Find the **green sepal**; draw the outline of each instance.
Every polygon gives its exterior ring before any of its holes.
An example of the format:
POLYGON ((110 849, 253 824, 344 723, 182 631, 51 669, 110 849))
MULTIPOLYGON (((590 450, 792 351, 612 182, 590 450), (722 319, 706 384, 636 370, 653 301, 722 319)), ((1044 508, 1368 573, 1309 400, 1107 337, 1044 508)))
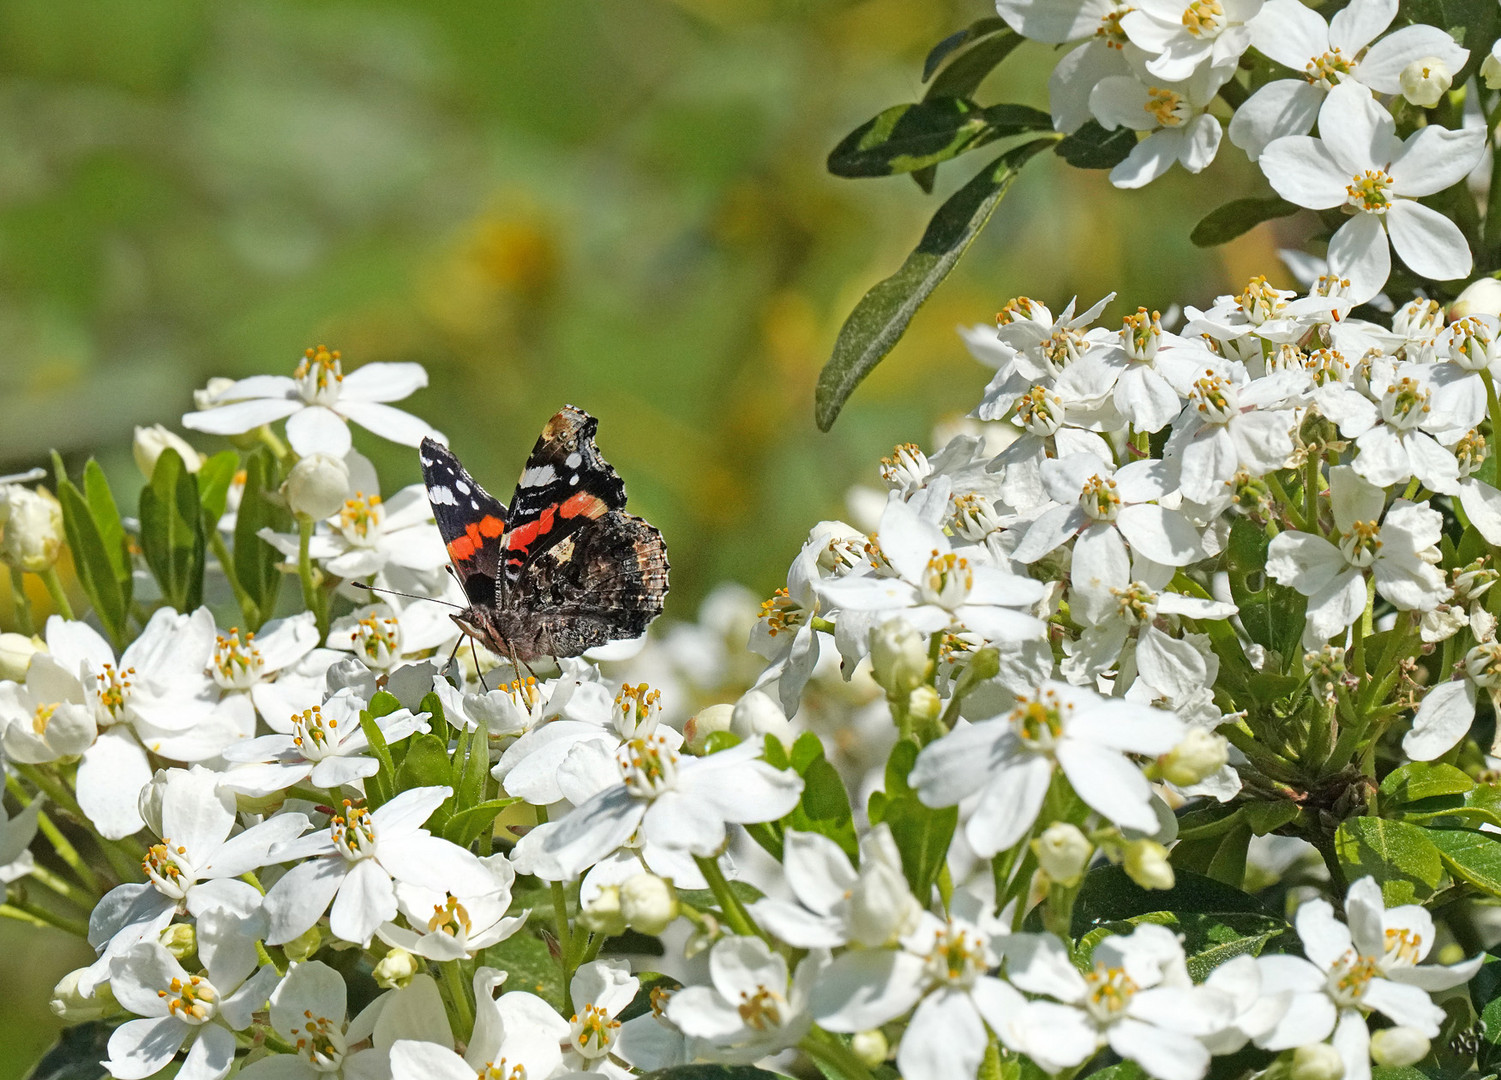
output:
POLYGON ((201 606, 206 544, 197 479, 187 468, 176 450, 168 448, 159 456, 150 481, 142 490, 140 497, 141 544, 145 560, 159 584, 165 601, 179 612, 190 612, 201 606))

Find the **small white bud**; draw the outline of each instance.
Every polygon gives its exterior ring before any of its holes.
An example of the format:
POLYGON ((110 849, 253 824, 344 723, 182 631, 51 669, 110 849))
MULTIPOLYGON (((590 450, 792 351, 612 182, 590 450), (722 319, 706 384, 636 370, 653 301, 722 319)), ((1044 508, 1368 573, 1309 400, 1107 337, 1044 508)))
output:
POLYGON ((1040 836, 1032 841, 1032 849, 1042 870, 1053 881, 1065 887, 1077 884, 1093 852, 1093 846, 1081 830, 1070 823, 1056 822, 1047 827, 1040 836))
POLYGON ((162 805, 169 778, 169 769, 158 769, 137 795, 137 809, 142 819, 150 830, 158 837, 163 836, 162 805))
POLYGON ((1299 1047, 1293 1052, 1290 1073, 1290 1080, 1341 1080, 1345 1072, 1343 1060, 1336 1049, 1327 1043, 1314 1043, 1299 1047))
POLYGON ((923 683, 926 677, 928 661, 928 645, 926 639, 903 619, 895 618, 871 629, 869 637, 872 674, 878 684, 894 699, 899 700, 923 683))
POLYGON ((1441 59, 1429 56, 1411 62, 1400 72, 1399 81, 1403 96, 1413 105, 1424 108, 1433 108, 1452 85, 1453 76, 1441 59))
POLYGON ((878 1028, 855 1033, 852 1037, 850 1047, 855 1056, 869 1068, 874 1069, 886 1062, 889 1052, 889 1042, 878 1028))
POLYGON ((107 980, 97 983, 92 996, 86 997, 78 992, 78 983, 86 969, 80 968, 67 973, 54 987, 49 1005, 53 1013, 70 1024, 99 1019, 115 1011, 116 1003, 107 980))
POLYGON ((157 463, 163 451, 170 448, 178 453, 188 471, 195 473, 201 468, 205 457, 181 437, 160 424, 149 427, 135 427, 132 449, 135 463, 148 480, 152 477, 157 463))
POLYGON ((311 958, 323 945, 323 935, 316 925, 297 937, 285 943, 281 947, 284 953, 290 961, 301 962, 311 958))
POLYGON ((29 637, 17 633, 0 633, 0 679, 18 682, 24 682, 30 666, 31 659, 37 652, 47 652, 46 644, 38 637, 29 637))
POLYGON ((1202 728, 1191 728, 1180 743, 1160 760, 1162 776, 1167 782, 1183 787, 1194 785, 1219 771, 1228 761, 1228 743, 1225 738, 1202 728))
POLYGON ((1173 888, 1175 880, 1173 870, 1168 861, 1168 851, 1162 844, 1150 839, 1140 839, 1127 844, 1125 856, 1125 869, 1132 881, 1142 888, 1162 890, 1173 888))
POLYGON ((416 958, 410 953, 400 948, 394 948, 374 967, 373 975, 377 985, 384 989, 392 989, 405 988, 419 971, 419 965, 416 958))
POLYGON ((291 471, 282 489, 288 505, 294 513, 303 514, 315 520, 331 517, 341 509, 349 495, 350 479, 348 467, 342 459, 316 452, 298 461, 291 471))
POLYGON ((627 924, 640 933, 651 936, 659 936, 678 915, 679 907, 676 892, 671 883, 653 874, 641 873, 627 880, 619 889, 620 911, 627 924))
POLYGON ((1431 1047, 1430 1040, 1420 1031, 1412 1027, 1397 1026, 1376 1031, 1371 1038, 1370 1052, 1373 1060, 1377 1065, 1387 1067, 1400 1067, 1413 1065, 1427 1057, 1431 1047))
POLYGON ((163 930, 159 939, 161 945, 179 961, 187 960, 196 950, 196 932, 193 925, 185 923, 173 923, 163 930))
POLYGON ((17 569, 33 573, 41 573, 54 565, 65 542, 61 507, 50 494, 16 485, 0 485, 0 560, 17 569))
POLYGON ((235 380, 223 377, 211 377, 204 388, 193 392, 194 405, 197 410, 204 410, 227 402, 226 395, 230 388, 234 386, 235 380))
POLYGON ((750 690, 736 704, 732 712, 730 730, 743 740, 759 739, 768 734, 773 735, 784 745, 790 745, 792 738, 791 724, 776 701, 762 691, 750 690))
POLYGON ((702 709, 685 723, 683 732, 687 749, 691 754, 702 754, 709 737, 718 731, 731 731, 732 719, 736 707, 728 704, 715 704, 702 709))
POLYGON ((936 688, 926 685, 921 685, 912 690, 908 698, 908 713, 917 723, 930 723, 937 720, 943 711, 943 701, 936 688))
POLYGON ((592 933, 607 936, 616 936, 624 932, 627 927, 626 921, 621 912, 621 891, 618 885, 609 885, 601 888, 598 892, 580 911, 579 922, 592 933))
MULTIPOLYGON (((1451 322, 1472 315, 1487 315, 1501 317, 1501 280, 1491 277, 1483 277, 1472 282, 1462 290, 1449 309, 1448 316, 1451 322)), ((1501 60, 1496 61, 1498 80, 1501 80, 1501 60)), ((1488 58, 1486 63, 1491 63, 1494 58, 1488 58)))
POLYGON ((331 695, 346 689, 352 689, 356 696, 368 702, 379 689, 376 676, 367 665, 352 656, 329 665, 325 673, 325 684, 327 693, 331 695))

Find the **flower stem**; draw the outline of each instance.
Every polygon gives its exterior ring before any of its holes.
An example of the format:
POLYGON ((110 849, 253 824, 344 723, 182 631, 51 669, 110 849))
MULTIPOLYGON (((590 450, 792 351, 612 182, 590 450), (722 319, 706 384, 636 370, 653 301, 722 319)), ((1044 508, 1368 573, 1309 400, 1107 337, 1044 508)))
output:
MULTIPOLYGON (((98 877, 82 858, 74 846, 45 812, 38 812, 39 829, 47 839, 58 856, 73 872, 80 882, 97 897, 102 895, 104 890, 98 877)), ((30 805, 33 799, 23 788, 17 776, 7 775, 6 780, 7 786, 23 808, 30 805)), ((85 906, 93 907, 92 903, 85 906)))
POLYGON ((35 633, 30 603, 24 588, 24 576, 20 568, 10 567, 11 589, 15 625, 18 633, 29 636, 35 633))
POLYGON ((310 544, 315 524, 312 518, 300 513, 297 517, 299 534, 298 574, 305 608, 315 614, 319 635, 319 646, 325 645, 328 631, 327 609, 323 594, 319 588, 310 556, 310 544))
POLYGON ((875 1080, 872 1072, 840 1038, 814 1026, 798 1044, 798 1048, 819 1063, 831 1067, 848 1080, 875 1080))
POLYGON ((40 865, 34 865, 28 875, 34 881, 55 893, 61 898, 87 911, 91 911, 99 899, 95 895, 40 865))
POLYGON ((474 1008, 469 999, 469 989, 465 984, 460 960, 453 960, 441 964, 444 985, 450 1002, 450 1017, 455 1023, 455 1031, 472 1033, 475 1021, 474 1008))
POLYGON ((770 940, 751 918, 738 897, 733 892, 723 874, 716 859, 694 855, 694 860, 720 904, 725 920, 736 933, 745 936, 758 936, 771 945, 770 940))
POLYGON ((41 906, 21 898, 12 897, 5 903, 0 905, 0 916, 15 918, 37 925, 49 926, 66 932, 85 940, 88 936, 88 926, 86 920, 70 918, 48 910, 41 906))
POLYGON ((75 617, 54 564, 39 574, 47 589, 56 611, 60 615, 71 622, 75 617))
POLYGON ((258 606, 244 589, 235 570, 233 559, 222 536, 217 529, 210 524, 208 529, 210 546, 221 569, 232 590, 246 625, 253 630, 258 629, 262 621, 258 606))

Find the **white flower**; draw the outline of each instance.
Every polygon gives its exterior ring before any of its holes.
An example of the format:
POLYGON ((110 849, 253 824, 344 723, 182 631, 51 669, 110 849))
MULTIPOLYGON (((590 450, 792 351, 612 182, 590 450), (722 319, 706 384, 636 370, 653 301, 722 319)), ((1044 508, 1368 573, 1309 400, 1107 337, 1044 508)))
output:
POLYGON ((1169 437, 1163 456, 1178 459, 1181 491, 1186 498, 1205 504, 1227 494, 1227 487, 1239 471, 1258 477, 1282 467, 1293 452, 1292 431, 1294 413, 1280 408, 1287 386, 1276 378, 1259 379, 1241 388, 1224 375, 1209 372, 1194 383, 1191 399, 1169 437))
POLYGON ((494 992, 506 978, 506 972, 483 966, 474 975, 476 1021, 463 1058, 448 1047, 402 1038, 391 1046, 390 1064, 392 1080, 475 1080, 476 1076, 491 1076, 515 1080, 552 1077, 561 1067, 563 1056, 560 1044, 569 1038, 570 1026, 541 997, 519 990, 495 996, 494 992))
POLYGON ((798 1043, 812 1026, 809 997, 815 979, 829 960, 826 951, 816 949, 801 961, 789 983, 787 961, 756 937, 727 936, 716 943, 709 953, 710 986, 688 986, 676 992, 667 1003, 666 1017, 688 1037, 700 1040, 699 1053, 719 1062, 750 1063, 798 1043))
POLYGON ((613 753, 594 740, 575 745, 558 772, 562 792, 576 807, 562 819, 537 826, 519 841, 513 854, 517 870, 554 881, 569 881, 630 840, 640 828, 642 841, 704 857, 715 856, 727 840, 727 824, 778 820, 796 805, 804 783, 795 772, 779 770, 760 759, 762 745, 747 742, 702 758, 681 758, 677 750, 682 736, 664 727, 650 736, 633 738, 613 753))
POLYGON ((1263 0, 1160 0, 1141 0, 1137 7, 1121 18, 1121 27, 1133 43, 1153 56, 1146 63, 1147 70, 1158 78, 1168 80, 1187 80, 1204 66, 1231 70, 1252 42, 1252 34, 1247 25, 1261 10, 1263 0))
POLYGON ((1401 72, 1414 60, 1434 55, 1453 71, 1461 69, 1469 56, 1442 27, 1419 23, 1402 28, 1371 45, 1388 27, 1399 9, 1395 0, 1354 0, 1329 19, 1297 0, 1268 0, 1250 24, 1252 45, 1266 56, 1304 75, 1300 78, 1274 80, 1263 85, 1237 108, 1229 126, 1229 138, 1254 161, 1269 143, 1282 136, 1307 134, 1311 130, 1327 91, 1341 82, 1356 82, 1384 95, 1399 93, 1401 72))
POLYGON ((327 642, 329 648, 351 652, 375 672, 387 672, 407 661, 420 658, 426 653, 452 645, 460 635, 446 608, 439 604, 414 601, 401 608, 388 601, 365 606, 335 620, 330 627, 327 642))
POLYGON ((1450 434, 1472 427, 1480 418, 1459 412, 1484 403, 1483 386, 1475 375, 1473 384, 1451 383, 1456 393, 1448 393, 1446 387, 1435 384, 1434 376, 1447 368, 1458 373, 1453 364, 1372 363, 1369 390, 1380 397, 1375 403, 1347 384, 1332 383, 1318 389, 1314 396, 1321 412, 1339 425, 1341 435, 1355 440, 1354 472, 1378 487, 1390 487, 1416 476, 1429 490, 1450 494, 1459 494, 1460 466, 1455 454, 1440 444, 1452 441, 1450 434))
POLYGON ((171 449, 178 453, 187 471, 197 473, 206 459, 203 455, 174 432, 159 423, 148 427, 135 426, 132 448, 134 460, 145 477, 149 480, 153 474, 157 461, 164 450, 171 449))
POLYGON ((217 634, 207 671, 211 679, 227 694, 220 707, 226 707, 243 691, 265 722, 275 731, 289 730, 288 717, 321 700, 328 667, 342 657, 338 651, 319 648, 316 619, 311 611, 265 623, 259 632, 241 632, 238 626, 217 634))
POLYGON ((321 347, 307 350, 292 376, 253 376, 219 389, 211 403, 200 404, 201 411, 188 413, 181 419, 184 427, 213 434, 235 435, 287 417, 287 439, 300 456, 321 453, 342 459, 352 445, 346 421, 353 421, 386 439, 416 447, 425 436, 444 441, 443 436, 418 418, 384 403, 399 400, 427 385, 426 372, 416 363, 368 363, 345 377, 338 352, 321 347))
POLYGON ((1017 843, 1035 823, 1057 768, 1061 768, 1076 793, 1091 808, 1120 826, 1155 834, 1158 827, 1150 784, 1126 754, 1160 755, 1180 743, 1187 728, 1172 713, 1118 700, 1106 700, 1090 690, 1048 681, 1033 695, 1021 697, 1009 715, 957 728, 920 751, 909 781, 928 806, 948 806, 978 794, 965 826, 965 836, 975 853, 988 857, 1017 843))
POLYGON ((631 974, 628 961, 613 959, 593 961, 580 966, 570 982, 570 998, 576 1012, 570 1021, 565 1066, 583 1072, 602 1072, 622 1078, 630 1074, 611 1060, 623 1025, 615 1017, 631 1004, 640 986, 639 980, 631 974))
POLYGON ((1339 537, 1337 545, 1324 537, 1295 530, 1282 531, 1270 544, 1265 569, 1280 584, 1291 586, 1309 599, 1303 645, 1312 650, 1345 631, 1364 612, 1367 601, 1366 572, 1374 578, 1376 590, 1401 610, 1428 610, 1451 595, 1442 573, 1435 565, 1443 521, 1439 511, 1398 498, 1384 514, 1385 492, 1357 475, 1350 466, 1337 466, 1330 470, 1330 500, 1339 537))
POLYGON ((1010 299, 997 316, 997 351, 1006 355, 984 392, 983 400, 973 414, 981 420, 1000 420, 1020 398, 1035 386, 1051 386, 1065 368, 1109 336, 1105 331, 1088 329, 1114 296, 1113 292, 1082 313, 1075 314, 1075 297, 1056 318, 1047 306, 1028 297, 1010 299))
MULTIPOLYGON (((1218 119, 1206 111, 1221 87, 1235 71, 1232 64, 1228 69, 1205 65, 1178 81, 1144 73, 1104 77, 1095 86, 1089 98, 1090 111, 1108 131, 1122 126, 1138 132, 1149 132, 1108 175, 1116 188, 1140 188, 1165 174, 1176 161, 1191 173, 1202 172, 1215 158, 1223 133, 1218 119)), ((1206 0, 1196 0, 1195 6, 1205 6, 1206 0)), ((1218 7, 1218 0, 1206 1, 1218 7)))
POLYGON ((397 905, 411 930, 389 921, 377 929, 376 935, 387 944, 433 960, 444 961, 470 957, 515 933, 524 924, 527 913, 512 917, 506 914, 510 905, 515 874, 504 854, 480 858, 492 877, 487 889, 459 896, 425 882, 397 881, 395 885, 397 905))
POLYGON ((445 891, 464 896, 481 892, 493 885, 490 871, 465 849, 430 834, 420 826, 453 792, 448 786, 408 789, 373 811, 345 802, 343 814, 332 817, 329 828, 273 848, 272 861, 302 860, 273 886, 262 901, 270 923, 267 944, 282 944, 304 933, 328 910, 334 936, 364 945, 382 923, 395 918, 398 908, 392 880, 442 886, 445 891))
POLYGON ((47 493, 36 491, 18 484, 0 484, 0 560, 15 569, 39 573, 53 566, 65 544, 62 509, 56 498, 47 493))
POLYGON ((1468 623, 1478 642, 1469 650, 1453 672, 1454 679, 1432 685, 1423 695, 1414 716, 1412 726, 1403 739, 1402 749, 1413 761, 1431 761, 1445 754, 1468 733, 1475 717, 1477 701, 1481 690, 1487 691, 1494 705, 1501 679, 1501 647, 1495 637, 1496 618, 1478 606, 1468 623))
POLYGON ((1425 126, 1404 142, 1396 137, 1394 120, 1359 83, 1346 82, 1332 88, 1319 111, 1320 138, 1288 136, 1275 140, 1261 153, 1260 164, 1272 187, 1286 200, 1316 210, 1350 207, 1356 214, 1333 234, 1327 255, 1331 272, 1351 281, 1350 299, 1359 303, 1376 295, 1390 276, 1390 248, 1394 248, 1411 271, 1423 278, 1449 280, 1466 276, 1473 265, 1469 248, 1458 226, 1442 214, 1415 200, 1443 190, 1467 176, 1484 151, 1486 136, 1484 129, 1451 130, 1437 125, 1425 126))

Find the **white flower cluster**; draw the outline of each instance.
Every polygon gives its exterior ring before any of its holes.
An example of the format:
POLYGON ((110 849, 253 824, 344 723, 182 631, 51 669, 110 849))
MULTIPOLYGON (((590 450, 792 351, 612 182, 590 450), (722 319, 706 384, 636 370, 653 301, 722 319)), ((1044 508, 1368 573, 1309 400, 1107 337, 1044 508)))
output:
MULTIPOLYGON (((1392 249, 1414 274, 1434 282, 1463 278, 1473 269, 1470 248, 1454 220, 1417 200, 1458 184, 1480 165, 1488 143, 1485 124, 1445 127, 1431 117, 1403 140, 1384 101, 1425 110, 1439 105, 1471 55, 1445 28, 1418 23, 1391 29, 1398 15, 1397 0, 1355 0, 1329 18, 1295 0, 997 0, 998 13, 1019 35, 1055 45, 1083 43, 1060 58, 1050 80, 1051 112, 1056 130, 1073 134, 1091 119, 1107 130, 1130 129, 1144 136, 1109 175, 1116 187, 1138 188, 1160 177, 1176 163, 1197 174, 1215 160, 1224 132, 1219 114, 1229 114, 1229 140, 1259 164, 1276 194, 1298 206, 1350 214, 1328 242, 1328 268, 1355 303, 1375 298, 1390 277, 1392 249), (1249 87, 1234 81, 1244 67, 1259 70, 1249 87)), ((1501 68, 1500 53, 1482 72, 1489 88, 1501 68)))

